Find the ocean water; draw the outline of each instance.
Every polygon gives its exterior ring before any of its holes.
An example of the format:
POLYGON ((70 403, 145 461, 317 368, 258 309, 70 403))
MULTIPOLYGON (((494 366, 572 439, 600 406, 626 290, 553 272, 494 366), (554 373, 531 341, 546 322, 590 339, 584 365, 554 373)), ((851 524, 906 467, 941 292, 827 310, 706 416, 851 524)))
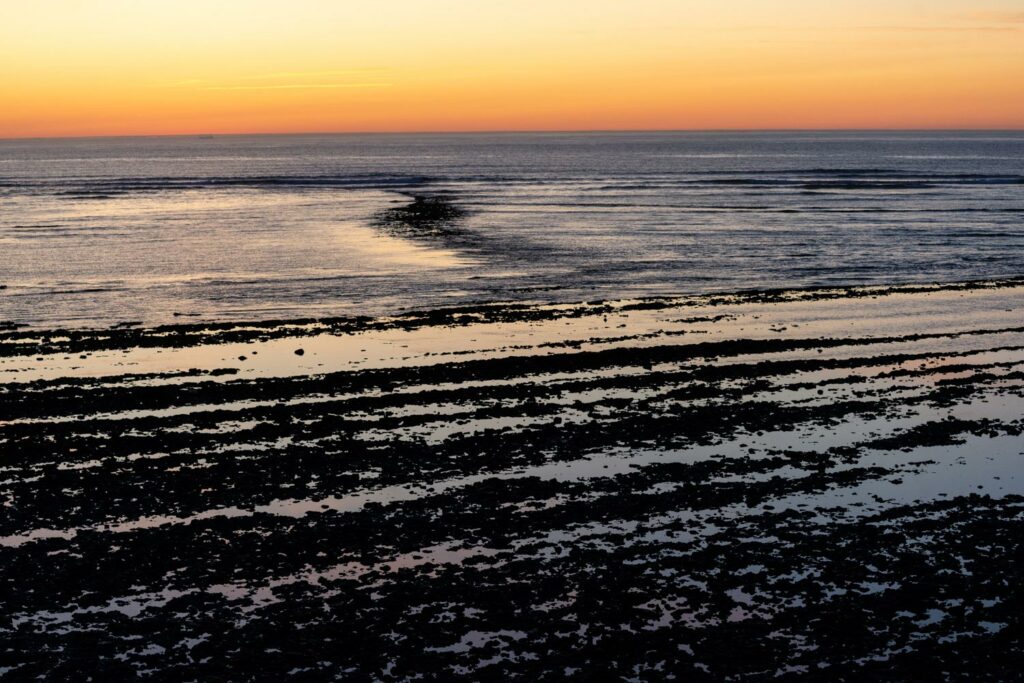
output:
POLYGON ((1024 132, 725 132, 699 133, 242 136, 0 141, 0 322, 45 326, 101 327, 131 320, 149 324, 206 320, 262 320, 395 312, 485 301, 569 301, 781 287, 980 279, 1024 275, 1024 132), (408 204, 414 196, 442 197, 466 213, 441 231, 396 230, 381 224, 381 213, 408 204))

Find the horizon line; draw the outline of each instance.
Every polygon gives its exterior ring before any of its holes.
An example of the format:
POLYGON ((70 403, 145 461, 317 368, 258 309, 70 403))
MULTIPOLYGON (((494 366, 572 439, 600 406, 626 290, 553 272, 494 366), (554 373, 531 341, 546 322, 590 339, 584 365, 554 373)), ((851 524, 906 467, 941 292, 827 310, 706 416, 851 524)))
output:
POLYGON ((764 128, 743 127, 729 128, 635 128, 551 129, 493 129, 471 130, 462 129, 392 130, 369 130, 347 131, 340 130, 298 131, 259 131, 220 133, 214 132, 71 135, 0 136, 0 142, 19 141, 114 139, 157 138, 239 137, 260 136, 311 136, 342 135, 361 136, 384 135, 492 135, 585 134, 686 133, 737 133, 812 132, 955 132, 1024 133, 1024 126, 1018 127, 790 127, 764 128))

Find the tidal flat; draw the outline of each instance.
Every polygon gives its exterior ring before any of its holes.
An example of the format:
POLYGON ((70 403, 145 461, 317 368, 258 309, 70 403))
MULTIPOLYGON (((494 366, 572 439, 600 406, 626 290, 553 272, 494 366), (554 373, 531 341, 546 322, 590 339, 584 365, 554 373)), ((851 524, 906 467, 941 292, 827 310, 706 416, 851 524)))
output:
POLYGON ((75 329, 7 328, 0 336, 0 675, 16 679, 335 680, 831 680, 1015 679, 1024 666, 1021 615, 1024 548, 1024 279, 995 279, 960 283, 797 289, 575 303, 482 304, 385 316, 75 329))

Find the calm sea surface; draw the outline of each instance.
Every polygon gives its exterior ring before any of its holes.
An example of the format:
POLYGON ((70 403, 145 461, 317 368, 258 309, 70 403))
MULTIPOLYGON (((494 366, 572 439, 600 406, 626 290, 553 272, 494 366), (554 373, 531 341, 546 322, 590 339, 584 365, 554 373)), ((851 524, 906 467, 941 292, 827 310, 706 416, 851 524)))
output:
POLYGON ((480 301, 596 299, 790 286, 959 280, 1024 274, 1024 132, 805 132, 801 133, 722 133, 254 136, 0 141, 0 320, 35 325, 104 326, 124 321, 152 323, 385 313, 480 301), (382 229, 378 216, 421 195, 444 197, 468 212, 443 235, 382 229))

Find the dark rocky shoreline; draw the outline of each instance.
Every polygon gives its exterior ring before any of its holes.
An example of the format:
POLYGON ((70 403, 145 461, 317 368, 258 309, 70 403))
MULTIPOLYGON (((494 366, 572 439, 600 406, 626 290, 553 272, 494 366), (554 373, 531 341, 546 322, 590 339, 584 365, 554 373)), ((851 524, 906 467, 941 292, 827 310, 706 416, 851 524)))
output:
POLYGON ((324 680, 709 680, 1016 679, 1022 667, 1020 566, 1024 509, 1024 281, 771 292, 551 306, 485 305, 391 317, 67 331, 13 330, 0 335, 0 465, 1 671, 13 679, 324 680), (323 350, 357 339, 349 366, 323 350), (220 351, 206 365, 191 368, 188 355, 220 351))

